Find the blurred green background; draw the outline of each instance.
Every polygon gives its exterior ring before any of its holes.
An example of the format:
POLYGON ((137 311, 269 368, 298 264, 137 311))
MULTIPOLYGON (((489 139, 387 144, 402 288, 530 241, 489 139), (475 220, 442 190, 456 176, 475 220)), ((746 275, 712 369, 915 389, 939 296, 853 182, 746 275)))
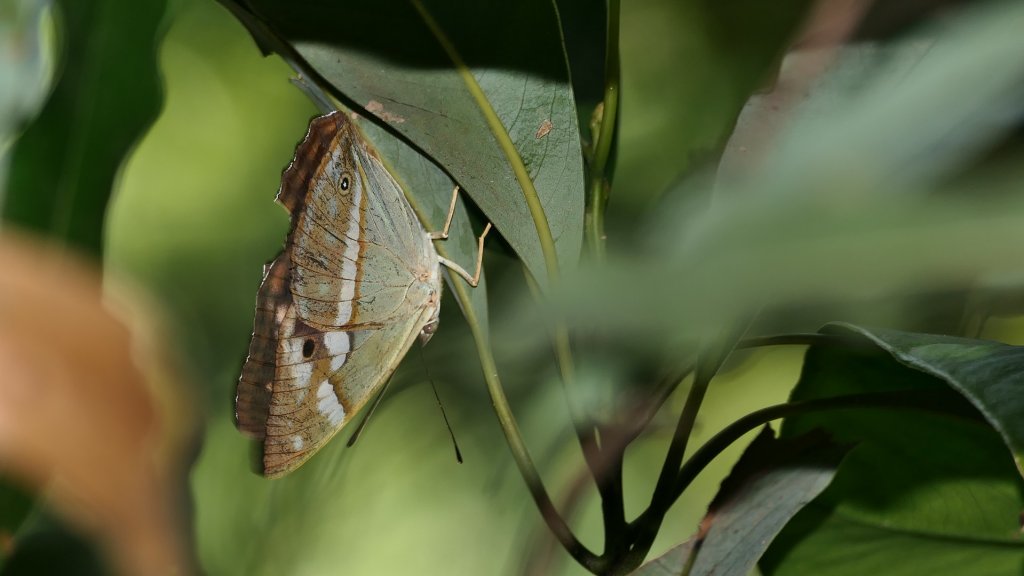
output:
MULTIPOLYGON (((175 354, 196 394, 194 410, 204 424, 190 477, 191 539, 206 574, 584 574, 550 537, 515 467, 494 416, 467 329, 453 300, 445 296, 440 331, 423 351, 409 354, 363 437, 353 449, 336 440, 293 475, 269 482, 250 471, 251 445, 232 425, 234 387, 247 349, 262 266, 280 251, 287 228, 287 213, 273 201, 282 173, 316 109, 289 80, 294 73, 276 56, 263 57, 243 27, 215 0, 170 0, 158 52, 165 97, 159 117, 120 168, 105 230, 105 274, 151 292, 172 329, 175 354), (435 382, 466 460, 458 464, 428 380, 435 382)), ((614 187, 608 212, 609 250, 613 255, 653 259, 652 285, 637 293, 691 289, 697 299, 652 313, 664 316, 712 301, 720 289, 671 283, 688 272, 684 265, 663 271, 657 259, 683 246, 689 217, 709 204, 710 191, 687 179, 718 156, 748 95, 770 81, 810 2, 803 0, 767 3, 756 0, 633 0, 623 3, 621 20, 622 94, 614 187), (662 250, 630 251, 648 239, 646 225, 661 225, 662 250)), ((813 290, 818 277, 814 262, 787 255, 789 247, 833 265, 829 242, 849 230, 858 255, 883 256, 859 269, 845 261, 842 269, 863 270, 862 286, 930 288, 937 269, 961 283, 986 248, 986 221, 950 233, 951 243, 966 239, 962 261, 888 251, 885 223, 897 222, 896 240, 910 239, 911 249, 947 234, 925 202, 901 204, 882 194, 935 184, 892 169, 892 158, 836 167, 826 161, 844 160, 842 145, 881 142, 919 154, 920 164, 953 182, 972 174, 968 154, 954 150, 955 167, 936 160, 927 137, 886 122, 886 84, 880 96, 851 120, 848 132, 828 134, 846 118, 836 114, 789 141, 799 153, 816 152, 819 142, 838 142, 839 155, 803 167, 801 154, 779 157, 781 169, 765 178, 765 194, 725 208, 723 220, 708 218, 712 251, 696 257, 735 263, 748 281, 735 292, 746 306, 762 284, 813 290), (821 205, 780 202, 789 177, 811 191, 828 191, 821 205), (885 183, 859 206, 843 196, 844 186, 869 188, 849 173, 885 183), (873 206, 895 207, 875 218, 873 206)), ((553 497, 588 547, 601 549, 600 510, 590 483, 576 490, 585 467, 572 434, 560 382, 551 359, 535 352, 550 347, 545 333, 522 328, 523 274, 500 240, 490 241, 486 258, 491 318, 500 371, 523 432, 553 497)), ((907 302, 866 299, 831 308, 829 297, 844 299, 844 282, 826 279, 820 286, 823 302, 797 302, 767 315, 761 330, 809 330, 838 317, 923 329, 958 325, 963 314, 962 283, 935 287, 954 290, 907 302)), ((799 373, 803 348, 787 347, 736 354, 712 388, 701 412, 691 450, 726 423, 766 405, 784 401, 799 373)), ((625 475, 627 516, 632 517, 647 504, 682 400, 677 396, 627 456, 625 475)), ((653 556, 690 536, 745 442, 740 442, 706 470, 672 510, 652 551, 653 556)), ((662 366, 643 366, 647 373, 633 373, 582 344, 580 378, 596 404, 610 387, 644 383, 662 366)), ((904 30, 921 15, 879 5, 860 34, 882 38, 904 30)), ((1020 321, 992 319, 983 334, 1011 343, 1022 342, 1020 321)), ((622 344, 637 365, 661 352, 655 335, 622 344)), ((938 90, 919 113, 938 117, 960 93, 938 90)), ((911 127, 935 124, 893 107, 911 127)), ((1010 268, 1010 245, 992 257, 1010 268)), ((897 4, 939 7, 953 2, 907 2, 897 4)), ((1018 181, 1005 164, 1008 188, 1018 181)), ((969 89, 948 78, 940 86, 969 89)), ((920 94, 922 82, 900 94, 920 94)), ((1020 311, 1013 299, 1003 312, 1020 311)), ((155 102, 139 97, 141 109, 155 102)))
MULTIPOLYGON (((263 58, 243 28, 220 6, 209 0, 186 0, 173 4, 160 56, 167 97, 160 117, 123 168, 110 212, 106 256, 107 272, 141 283, 165 303, 190 374, 202 392, 206 430, 191 479, 194 492, 195 535, 200 562, 209 574, 515 574, 525 570, 527 557, 552 544, 501 439, 474 357, 465 355, 468 336, 453 301, 445 301, 441 331, 424 352, 466 461, 458 465, 418 354, 410 354, 363 438, 350 450, 337 440, 295 475, 267 482, 249 471, 249 444, 232 426, 232 394, 252 327, 253 307, 263 265, 280 250, 287 227, 287 213, 273 202, 280 176, 315 109, 288 80, 292 72, 276 57, 263 58)), ((612 199, 613 225, 627 229, 689 165, 692 158, 718 147, 743 99, 776 54, 770 47, 782 43, 799 10, 789 10, 768 38, 750 39, 738 27, 758 25, 755 9, 746 21, 725 23, 701 1, 647 0, 624 2, 622 18, 623 104, 616 194, 612 199)), ((561 501, 583 465, 568 429, 563 396, 554 373, 540 366, 533 374, 506 365, 513 405, 555 500, 561 501)), ((798 373, 800 349, 760 352, 716 383, 698 425, 696 446, 718 425, 766 404, 783 400, 798 373)), ((737 451, 733 451, 707 471, 671 514, 653 553, 689 537, 737 451)), ((626 473, 627 509, 636 514, 646 502, 667 446, 667 434, 654 434, 630 451, 626 473)), ((600 549, 600 514, 590 493, 572 522, 586 543, 600 549)), ((584 574, 556 545, 554 573, 584 574)), ((522 282, 514 273, 491 277, 492 293, 522 282)))

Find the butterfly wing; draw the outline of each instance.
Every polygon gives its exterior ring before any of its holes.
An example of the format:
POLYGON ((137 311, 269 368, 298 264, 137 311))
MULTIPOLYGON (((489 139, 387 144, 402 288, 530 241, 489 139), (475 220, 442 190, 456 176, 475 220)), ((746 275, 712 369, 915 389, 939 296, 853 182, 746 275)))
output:
POLYGON ((240 431, 263 441, 263 474, 277 477, 299 466, 340 430, 390 376, 437 307, 429 292, 440 290, 436 253, 395 183, 345 116, 337 113, 315 119, 284 176, 278 199, 292 214, 292 226, 283 252, 267 269, 258 297, 253 337, 236 393, 236 418, 240 431), (425 292, 422 271, 434 269, 428 288, 425 292))

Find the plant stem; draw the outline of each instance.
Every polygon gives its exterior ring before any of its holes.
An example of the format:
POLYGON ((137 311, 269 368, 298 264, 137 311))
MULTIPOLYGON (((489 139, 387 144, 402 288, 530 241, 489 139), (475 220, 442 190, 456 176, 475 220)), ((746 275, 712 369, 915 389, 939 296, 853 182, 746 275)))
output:
POLYGON ((585 235, 592 257, 599 262, 605 260, 605 208, 607 204, 611 177, 609 162, 616 136, 620 82, 619 28, 620 0, 608 0, 605 64, 604 93, 599 131, 595 137, 585 218, 585 235))
POLYGON ((470 325, 477 348, 488 391, 491 397, 494 410, 516 464, 546 524, 566 550, 579 564, 590 569, 597 565, 597 556, 577 539, 562 516, 558 512, 546 490, 523 440, 499 378, 487 336, 483 332, 478 323, 470 320, 470 325))
POLYGON ((712 368, 707 367, 705 363, 698 360, 696 374, 679 417, 674 435, 648 507, 631 525, 633 547, 622 559, 623 564, 630 568, 638 566, 645 556, 653 543, 665 515, 675 500, 672 496, 676 478, 701 405, 711 380, 720 362, 712 368))

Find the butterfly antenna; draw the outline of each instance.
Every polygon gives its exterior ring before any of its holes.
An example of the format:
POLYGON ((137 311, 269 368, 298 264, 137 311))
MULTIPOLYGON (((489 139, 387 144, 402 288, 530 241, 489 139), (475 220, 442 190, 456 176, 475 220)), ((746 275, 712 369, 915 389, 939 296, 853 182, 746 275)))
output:
POLYGON ((347 446, 350 447, 354 445, 362 433, 372 415, 378 407, 388 388, 393 377, 388 379, 384 386, 374 399, 368 411, 366 412, 355 430, 349 438, 347 442, 347 446))
POLYGON ((429 369, 425 359, 422 345, 420 348, 420 357, 425 373, 433 391, 437 404, 440 409, 454 448, 456 457, 458 463, 463 464, 463 459, 462 454, 442 403, 436 386, 429 374, 429 369))

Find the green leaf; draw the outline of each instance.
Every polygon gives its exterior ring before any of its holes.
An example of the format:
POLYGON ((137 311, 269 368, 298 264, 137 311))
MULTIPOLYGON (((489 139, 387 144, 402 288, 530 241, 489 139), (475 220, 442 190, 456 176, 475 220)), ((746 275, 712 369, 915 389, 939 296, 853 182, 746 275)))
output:
POLYGON ((12 151, 7 193, 2 210, 3 217, 11 223, 43 233, 98 257, 102 249, 104 216, 115 176, 129 150, 157 115, 162 99, 155 55, 165 4, 163 0, 140 2, 133 0, 59 0, 62 44, 59 79, 41 113, 20 138, 12 151))
POLYGON ((938 378, 963 395, 1001 436, 1010 449, 1019 470, 1024 473, 1024 368, 1024 348, 991 341, 864 328, 845 324, 836 324, 830 330, 863 337, 910 368, 938 378))
MULTIPOLYGON (((608 267, 580 269, 554 297, 560 312, 579 330, 613 330, 623 339, 675 351, 679 344, 713 334, 739 310, 820 304, 833 306, 831 315, 842 317, 844 305, 891 296, 960 289, 984 277, 1016 278, 1019 267, 1018 247, 1024 242, 1024 203, 1018 195, 1004 199, 993 197, 981 203, 951 196, 900 197, 894 189, 891 194, 867 194, 847 204, 832 205, 809 199, 779 198, 772 206, 757 200, 723 202, 699 221, 683 246, 665 241, 653 247, 651 254, 610 255, 608 267)), ((525 303, 511 332, 523 332, 536 320, 525 303)), ((666 233, 678 234, 678 226, 670 231, 666 213, 659 215, 666 233)), ((980 183, 969 189, 974 192, 999 192, 980 183)))
POLYGON ((835 326, 827 331, 847 335, 867 346, 852 348, 811 347, 807 355, 801 379, 792 396, 796 400, 862 392, 917 389, 933 398, 952 388, 958 392, 965 412, 962 416, 888 410, 864 410, 802 415, 785 420, 784 435, 798 434, 819 426, 843 441, 860 443, 842 464, 831 486, 788 525, 763 558, 761 568, 768 575, 815 574, 842 576, 867 573, 902 574, 1017 574, 1024 559, 1024 541, 1020 537, 1019 514, 1024 505, 1024 485, 1007 448, 1016 442, 1013 424, 1024 417, 1020 378, 1010 376, 1022 366, 1014 347, 964 339, 835 326), (1009 390, 1017 387, 1016 400, 1009 390))
POLYGON ((840 461, 849 448, 834 445, 822 434, 810 434, 798 438, 776 439, 770 428, 765 427, 746 450, 722 485, 701 525, 700 534, 645 565, 635 572, 636 576, 689 575, 746 576, 776 535, 796 513, 828 486, 840 461))
MULTIPOLYGON (((458 181, 526 264, 531 273, 543 282, 557 267, 573 267, 579 257, 583 223, 583 168, 579 129, 556 12, 550 1, 450 3, 395 0, 371 3, 284 2, 272 0, 252 0, 235 10, 252 29, 256 18, 296 50, 285 55, 302 59, 320 78, 345 97, 378 118, 440 164, 458 181)), ((268 31, 255 29, 256 38, 280 51, 289 51, 267 37, 268 31)))

